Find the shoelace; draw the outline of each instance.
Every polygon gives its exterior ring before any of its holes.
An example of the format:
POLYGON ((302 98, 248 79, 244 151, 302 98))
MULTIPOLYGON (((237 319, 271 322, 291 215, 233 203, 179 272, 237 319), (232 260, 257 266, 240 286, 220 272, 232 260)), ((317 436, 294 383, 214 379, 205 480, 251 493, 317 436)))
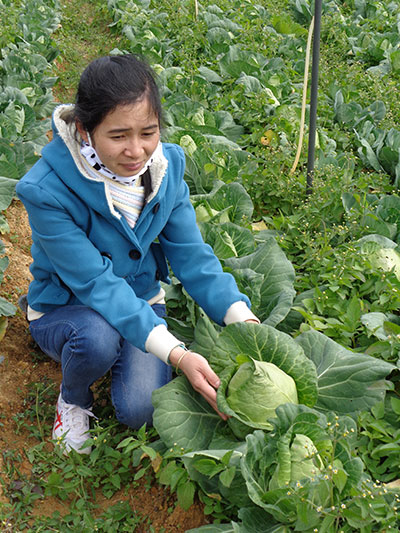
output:
POLYGON ((69 435, 72 437, 81 437, 83 433, 89 430, 89 422, 87 417, 92 417, 97 418, 93 413, 93 412, 87 409, 83 409, 74 405, 70 405, 64 408, 65 421, 67 426, 69 426, 69 435))

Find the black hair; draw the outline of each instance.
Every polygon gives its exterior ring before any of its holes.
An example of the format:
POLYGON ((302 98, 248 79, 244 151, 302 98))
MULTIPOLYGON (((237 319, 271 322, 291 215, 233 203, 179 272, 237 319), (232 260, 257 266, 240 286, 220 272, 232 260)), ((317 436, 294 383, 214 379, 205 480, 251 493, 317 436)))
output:
POLYGON ((151 108, 161 125, 162 111, 160 97, 154 74, 151 68, 143 58, 129 54, 124 55, 106 56, 98 58, 91 62, 82 73, 77 90, 73 119, 78 120, 86 131, 92 133, 103 120, 107 114, 115 110, 117 106, 133 104, 147 97, 151 108))

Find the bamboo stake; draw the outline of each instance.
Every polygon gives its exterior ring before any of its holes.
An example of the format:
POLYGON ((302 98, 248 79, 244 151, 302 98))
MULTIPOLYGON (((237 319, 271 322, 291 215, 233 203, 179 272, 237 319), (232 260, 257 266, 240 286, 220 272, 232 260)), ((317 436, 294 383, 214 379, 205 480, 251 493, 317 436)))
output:
POLYGON ((304 72, 303 91, 302 102, 301 115, 300 130, 298 146, 296 155, 295 160, 289 174, 293 174, 297 167, 300 158, 302 147, 304 135, 305 116, 307 96, 308 77, 311 51, 311 46, 314 27, 314 17, 313 17, 310 24, 308 35, 306 52, 304 72))

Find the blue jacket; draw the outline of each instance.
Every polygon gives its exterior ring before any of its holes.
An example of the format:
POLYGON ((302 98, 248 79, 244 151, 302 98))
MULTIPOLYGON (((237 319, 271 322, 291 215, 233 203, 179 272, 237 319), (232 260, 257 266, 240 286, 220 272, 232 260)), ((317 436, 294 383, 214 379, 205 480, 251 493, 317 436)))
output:
POLYGON ((91 180, 80 172, 68 147, 53 123, 53 140, 42 150, 42 157, 17 184, 16 191, 28 211, 33 240, 31 272, 33 277, 28 294, 28 303, 34 310, 45 313, 63 305, 86 305, 100 313, 124 338, 144 351, 146 339, 153 328, 166 322, 155 314, 147 301, 160 292, 160 280, 168 282, 167 258, 174 273, 194 299, 215 322, 222 325, 227 310, 234 302, 243 301, 250 305, 248 298, 239 292, 233 277, 223 271, 210 246, 204 243, 196 223, 195 212, 190 202, 188 186, 183 179, 185 160, 182 148, 173 144, 163 144, 163 152, 168 164, 155 195, 144 207, 135 227, 131 229, 125 219, 112 210, 106 184, 102 181, 91 180))

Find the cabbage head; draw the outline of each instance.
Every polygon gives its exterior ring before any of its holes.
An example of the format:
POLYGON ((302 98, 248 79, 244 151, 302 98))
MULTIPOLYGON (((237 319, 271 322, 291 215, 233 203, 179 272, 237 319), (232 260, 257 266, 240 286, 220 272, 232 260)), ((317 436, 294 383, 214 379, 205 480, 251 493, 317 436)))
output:
POLYGON ((393 271, 399 281, 400 279, 400 255, 398 246, 395 242, 381 235, 370 234, 364 237, 358 241, 361 247, 361 253, 368 258, 372 267, 387 272, 393 271))
POLYGON ((288 402, 298 404, 298 399, 296 385, 292 377, 287 374, 274 364, 263 361, 252 360, 241 365, 231 379, 228 386, 226 398, 227 402, 230 407, 242 420, 250 422, 260 428, 272 429, 272 425, 266 421, 276 416, 275 409, 280 405, 288 402))
POLYGON ((278 465, 269 483, 269 490, 285 487, 289 483, 296 482, 306 478, 315 478, 320 472, 320 468, 323 468, 323 463, 313 442, 309 437, 303 434, 296 434, 290 447, 286 441, 287 434, 282 438, 278 445, 278 465))

